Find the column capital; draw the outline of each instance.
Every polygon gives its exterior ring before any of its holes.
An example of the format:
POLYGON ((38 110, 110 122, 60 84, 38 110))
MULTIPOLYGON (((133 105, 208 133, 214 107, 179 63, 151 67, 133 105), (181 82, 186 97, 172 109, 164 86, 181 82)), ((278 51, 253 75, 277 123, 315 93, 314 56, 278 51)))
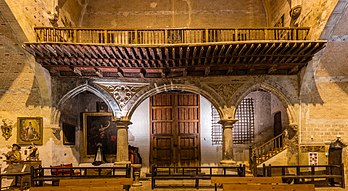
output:
POLYGON ((239 120, 235 119, 222 119, 219 121, 217 122, 223 126, 223 128, 233 128, 233 124, 234 124, 239 120))
POLYGON ((114 118, 113 121, 116 125, 118 129, 119 128, 129 128, 127 127, 133 123, 127 118, 114 118))

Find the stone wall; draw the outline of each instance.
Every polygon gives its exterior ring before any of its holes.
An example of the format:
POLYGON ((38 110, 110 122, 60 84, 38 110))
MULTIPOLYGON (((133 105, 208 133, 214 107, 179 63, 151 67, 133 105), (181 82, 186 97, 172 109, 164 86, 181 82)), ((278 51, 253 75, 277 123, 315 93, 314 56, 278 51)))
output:
POLYGON ((172 27, 176 28, 189 27, 198 27, 202 28, 207 27, 257 27, 266 26, 266 22, 264 8, 261 0, 246 0, 242 1, 236 0, 228 0, 230 1, 218 0, 213 1, 207 0, 157 0, 135 0, 131 1, 111 0, 104 1, 96 0, 88 1, 87 10, 83 17, 83 26, 88 27, 128 28, 165 28, 172 27))
MULTIPOLYGON (((51 115, 51 109, 49 104, 50 100, 50 78, 46 71, 34 61, 33 57, 26 52, 21 46, 23 42, 27 39, 21 27, 12 13, 11 10, 4 1, 0 1, 0 55, 1 59, 0 76, 0 103, 1 107, 0 114, 1 125, 4 125, 3 121, 12 126, 12 136, 6 140, 2 135, 0 138, 0 143, 1 151, 4 152, 8 151, 7 146, 17 142, 17 121, 18 117, 43 117, 43 146, 39 145, 40 157, 47 159, 43 163, 48 166, 51 162, 52 156, 52 149, 49 143, 52 132, 51 115)), ((23 146, 22 148, 23 152, 27 146, 23 146)), ((21 8, 24 12, 25 6, 21 8)))

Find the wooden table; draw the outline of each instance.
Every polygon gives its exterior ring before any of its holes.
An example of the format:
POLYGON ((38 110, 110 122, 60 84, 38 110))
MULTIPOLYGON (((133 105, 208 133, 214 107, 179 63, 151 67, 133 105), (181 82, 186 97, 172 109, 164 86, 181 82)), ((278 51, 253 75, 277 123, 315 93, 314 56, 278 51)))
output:
POLYGON ((23 190, 24 185, 23 184, 23 177, 26 176, 30 176, 30 172, 10 172, 6 173, 0 173, 0 191, 2 187, 2 179, 3 177, 7 177, 11 176, 14 177, 15 185, 16 187, 18 184, 18 179, 20 179, 19 184, 20 182, 19 188, 20 186, 20 190, 23 190))

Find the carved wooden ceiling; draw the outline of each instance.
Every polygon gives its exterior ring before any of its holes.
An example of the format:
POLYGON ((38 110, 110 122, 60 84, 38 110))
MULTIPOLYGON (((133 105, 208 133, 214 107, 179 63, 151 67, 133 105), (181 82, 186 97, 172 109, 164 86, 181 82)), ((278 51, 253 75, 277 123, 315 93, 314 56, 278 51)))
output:
POLYGON ((327 41, 285 41, 235 42, 191 44, 157 45, 126 45, 120 46, 114 45, 92 44, 60 43, 26 43, 23 47, 35 57, 37 62, 50 71, 52 75, 64 77, 89 77, 112 78, 167 78, 193 76, 239 75, 290 75, 295 74, 312 59, 313 55, 324 47, 327 41))

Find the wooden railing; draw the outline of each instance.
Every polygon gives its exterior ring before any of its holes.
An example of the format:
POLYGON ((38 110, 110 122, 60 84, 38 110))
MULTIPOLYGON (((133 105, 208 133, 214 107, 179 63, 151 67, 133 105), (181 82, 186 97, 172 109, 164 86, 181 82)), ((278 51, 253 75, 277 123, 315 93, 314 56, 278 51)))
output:
POLYGON ((124 177, 127 178, 131 177, 131 166, 127 165, 120 167, 63 167, 59 168, 55 167, 42 167, 41 165, 38 167, 31 167, 31 186, 42 186, 44 181, 49 181, 53 183, 58 182, 62 178, 115 178, 119 177, 120 178, 124 177))
POLYGON ((41 27, 36 27, 35 30, 37 42, 55 42, 78 43, 91 43, 114 44, 126 45, 131 44, 176 44, 185 43, 183 44, 200 43, 229 42, 230 41, 251 41, 274 40, 307 40, 308 38, 309 28, 292 28, 288 27, 276 28, 226 28, 220 29, 216 28, 210 29, 136 29, 129 30, 121 29, 103 29, 81 28, 63 28, 41 27))
POLYGON ((290 183, 301 184, 305 183, 314 184, 319 186, 324 187, 336 186, 344 188, 345 186, 344 169, 344 165, 342 164, 340 165, 310 165, 288 166, 274 166, 268 165, 270 166, 263 165, 262 170, 262 176, 272 177, 276 176, 280 176, 283 178, 283 182, 290 183))
POLYGON ((277 154, 285 149, 285 138, 283 133, 282 133, 263 144, 254 148, 250 146, 249 151, 249 158, 250 170, 254 173, 256 173, 257 167, 260 164, 264 162, 277 154))
MULTIPOLYGON (((152 189, 159 187, 156 184, 156 180, 195 180, 194 188, 199 188, 199 180, 211 179, 211 177, 245 177, 245 165, 240 165, 238 166, 182 166, 178 167, 170 166, 152 166, 152 189)), ((167 186, 174 187, 174 185, 168 185, 160 184, 163 186, 167 186)), ((178 186, 182 188, 182 185, 178 186)))

